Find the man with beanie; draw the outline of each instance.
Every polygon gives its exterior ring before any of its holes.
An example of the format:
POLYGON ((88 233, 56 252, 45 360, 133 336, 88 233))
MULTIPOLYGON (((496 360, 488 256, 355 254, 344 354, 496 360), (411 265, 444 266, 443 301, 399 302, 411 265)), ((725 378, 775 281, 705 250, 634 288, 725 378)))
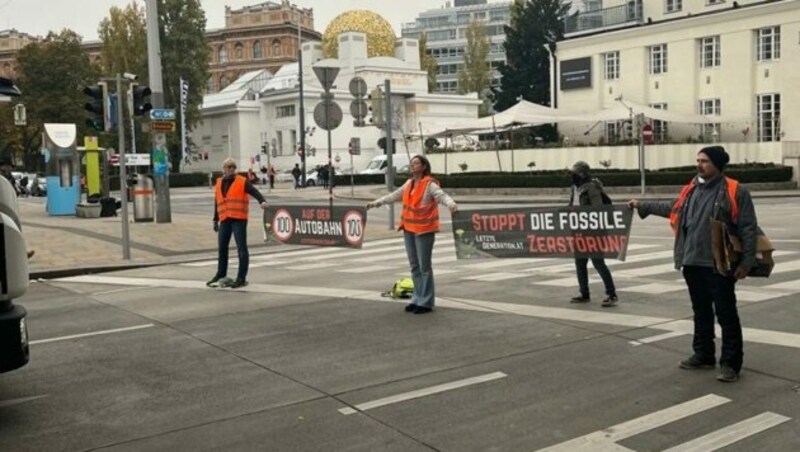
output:
POLYGON ((237 165, 233 159, 229 158, 223 162, 223 176, 216 181, 213 226, 214 231, 218 233, 218 269, 214 277, 205 284, 210 287, 219 287, 227 273, 228 261, 228 250, 232 234, 236 242, 239 262, 236 280, 226 287, 239 288, 247 285, 246 277, 249 265, 249 253, 247 245, 247 228, 249 212, 249 196, 255 198, 263 209, 267 209, 267 202, 257 189, 244 177, 236 174, 237 165))
MULTIPOLYGON (((597 179, 591 177, 589 164, 578 160, 573 166, 571 170, 573 184, 569 206, 591 206, 596 207, 604 205, 602 183, 597 179)), ((612 277, 603 257, 594 257, 590 260, 603 281, 607 297, 602 302, 601 307, 610 307, 616 305, 618 299, 612 277)), ((575 262, 580 295, 571 299, 570 303, 585 303, 591 301, 589 288, 588 265, 589 258, 583 257, 576 257, 575 262)))
POLYGON ((637 209, 641 219, 653 214, 668 218, 675 235, 674 253, 675 267, 682 270, 688 288, 694 314, 693 355, 679 363, 682 369, 713 369, 715 365, 714 321, 715 313, 722 330, 722 343, 717 380, 725 382, 734 382, 738 380, 743 360, 743 345, 742 330, 736 306, 735 284, 737 280, 744 279, 755 263, 758 228, 756 215, 749 191, 735 180, 723 175, 730 157, 722 146, 710 146, 700 150, 696 155, 697 176, 684 187, 676 200, 667 202, 647 202, 634 199, 628 202, 630 207, 637 209), (715 270, 712 249, 711 219, 723 222, 729 234, 739 237, 742 245, 742 258, 728 274, 720 274, 715 270))

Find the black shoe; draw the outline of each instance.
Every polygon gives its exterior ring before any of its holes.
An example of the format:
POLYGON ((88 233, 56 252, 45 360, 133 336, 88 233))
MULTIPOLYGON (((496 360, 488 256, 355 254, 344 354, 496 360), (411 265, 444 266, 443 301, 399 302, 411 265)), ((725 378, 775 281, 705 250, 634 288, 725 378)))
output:
POLYGON ((728 366, 722 365, 719 373, 716 377, 717 380, 723 382, 736 382, 739 378, 739 373, 732 368, 728 366))
POLYGON ((417 306, 416 304, 412 303, 408 304, 404 307, 405 312, 413 312, 417 306))
POLYGON ((588 296, 584 296, 580 296, 574 297, 570 299, 570 303, 587 303, 591 301, 591 298, 588 296))
POLYGON ((693 370, 704 369, 715 369, 715 363, 713 360, 707 361, 702 360, 693 355, 687 359, 683 360, 679 363, 679 367, 683 369, 693 370))
POLYGON ((216 276, 215 276, 205 284, 207 285, 205 286, 215 288, 220 286, 219 282, 221 278, 216 276))
POLYGON ((601 306, 604 307, 612 307, 616 305, 618 301, 618 299, 617 295, 610 295, 602 301, 601 306))
POLYGON ((415 307, 412 312, 415 314, 423 314, 427 313, 432 312, 432 308, 428 307, 420 306, 415 306, 415 307))
POLYGON ((248 282, 245 280, 238 279, 234 281, 229 287, 234 289, 236 288, 240 288, 248 285, 248 282))

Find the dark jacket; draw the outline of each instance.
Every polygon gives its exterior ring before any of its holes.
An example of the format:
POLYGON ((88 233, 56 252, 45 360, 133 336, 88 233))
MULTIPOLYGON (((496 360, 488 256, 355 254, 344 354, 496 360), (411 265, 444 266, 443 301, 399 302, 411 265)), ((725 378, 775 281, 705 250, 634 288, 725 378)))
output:
MULTIPOLYGON (((248 181, 245 181, 245 191, 259 202, 259 204, 265 202, 265 199, 261 193, 248 181)), ((234 180, 234 177, 224 177, 223 175, 221 190, 224 197, 230 188, 234 180)), ((219 220, 216 203, 216 197, 214 203, 214 208, 213 221, 217 221, 219 220)), ((245 220, 235 220, 238 221, 247 221, 245 220)))
POLYGON ((574 206, 575 194, 578 193, 579 206, 603 206, 603 201, 602 197, 603 187, 602 183, 599 179, 593 178, 578 186, 573 184, 570 197, 569 206, 574 206))
MULTIPOLYGON (((759 230, 753 203, 749 191, 740 183, 736 195, 739 211, 738 223, 734 224, 731 215, 731 205, 727 192, 727 185, 721 175, 705 184, 700 184, 696 177, 695 182, 699 184, 690 194, 681 211, 681 221, 674 245, 674 258, 676 270, 685 265, 713 266, 710 220, 712 218, 725 223, 730 234, 737 236, 741 240, 743 251, 742 261, 739 265, 750 268, 756 264, 756 246, 759 230)), ((641 202, 638 211, 640 217, 645 218, 651 214, 668 218, 677 199, 669 201, 641 202)))

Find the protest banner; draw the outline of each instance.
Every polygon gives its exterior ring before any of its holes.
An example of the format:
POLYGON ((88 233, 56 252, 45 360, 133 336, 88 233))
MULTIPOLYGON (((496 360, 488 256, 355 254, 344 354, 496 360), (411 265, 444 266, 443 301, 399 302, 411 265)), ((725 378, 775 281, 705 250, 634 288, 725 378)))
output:
POLYGON ((502 258, 601 257, 625 261, 632 219, 632 210, 626 206, 603 205, 596 207, 560 207, 485 209, 461 209, 452 221, 457 257, 463 259, 494 257, 502 258))
POLYGON ((346 206, 335 206, 331 209, 327 206, 271 206, 264 211, 263 222, 267 242, 279 242, 287 244, 362 248, 366 218, 364 207, 346 206))

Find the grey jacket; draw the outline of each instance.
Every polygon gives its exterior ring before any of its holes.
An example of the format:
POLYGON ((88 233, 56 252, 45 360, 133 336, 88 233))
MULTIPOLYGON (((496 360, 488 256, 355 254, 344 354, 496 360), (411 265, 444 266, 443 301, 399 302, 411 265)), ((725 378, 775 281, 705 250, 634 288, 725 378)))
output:
POLYGON ((594 178, 579 186, 573 184, 570 199, 569 206, 602 206, 603 204, 602 194, 603 188, 602 182, 599 179, 594 178), (576 196, 578 200, 577 205, 575 202, 576 196))
MULTIPOLYGON (((727 184, 721 175, 702 184, 695 178, 696 185, 681 208, 680 222, 674 245, 674 254, 675 268, 679 269, 685 265, 693 265, 713 267, 710 220, 712 218, 725 223, 730 234, 737 236, 742 241, 743 257, 739 265, 750 268, 756 264, 756 245, 759 232, 754 206, 749 191, 740 183, 736 195, 739 211, 738 223, 734 224, 731 215, 731 204, 727 194, 727 184)), ((677 199, 669 201, 641 202, 638 211, 640 217, 645 218, 651 214, 668 218, 677 199)))

